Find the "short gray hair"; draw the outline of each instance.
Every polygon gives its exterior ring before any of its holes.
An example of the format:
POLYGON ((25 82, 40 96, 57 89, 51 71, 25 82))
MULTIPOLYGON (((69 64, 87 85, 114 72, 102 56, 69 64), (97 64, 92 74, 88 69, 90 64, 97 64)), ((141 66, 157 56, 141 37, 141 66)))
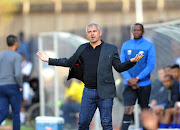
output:
POLYGON ((87 33, 88 28, 94 26, 96 26, 100 32, 101 29, 99 25, 94 23, 90 23, 92 24, 88 24, 85 29, 85 33, 87 33))

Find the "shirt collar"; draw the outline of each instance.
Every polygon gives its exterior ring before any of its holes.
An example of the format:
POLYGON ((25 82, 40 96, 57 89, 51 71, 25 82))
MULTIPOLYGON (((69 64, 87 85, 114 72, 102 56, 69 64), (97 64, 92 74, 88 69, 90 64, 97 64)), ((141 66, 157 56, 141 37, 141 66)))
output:
MULTIPOLYGON (((97 46, 100 46, 101 48, 102 44, 104 44, 104 41, 102 40, 101 39, 101 44, 97 46)), ((89 44, 86 46, 89 47, 91 46, 89 41, 89 44)))
POLYGON ((137 43, 139 43, 145 39, 143 37, 139 39, 132 39, 137 43))

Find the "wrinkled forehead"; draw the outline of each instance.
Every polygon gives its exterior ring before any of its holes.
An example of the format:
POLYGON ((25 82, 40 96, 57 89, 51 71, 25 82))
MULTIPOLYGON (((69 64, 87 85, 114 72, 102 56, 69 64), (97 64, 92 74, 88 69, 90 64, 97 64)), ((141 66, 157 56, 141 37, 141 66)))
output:
POLYGON ((89 30, 98 30, 97 26, 93 25, 94 26, 90 26, 86 29, 89 30))

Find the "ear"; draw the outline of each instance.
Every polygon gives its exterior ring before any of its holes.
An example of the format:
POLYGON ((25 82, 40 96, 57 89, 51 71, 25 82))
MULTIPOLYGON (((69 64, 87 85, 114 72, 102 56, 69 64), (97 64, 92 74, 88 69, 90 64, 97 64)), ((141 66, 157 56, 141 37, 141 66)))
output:
POLYGON ((14 46, 18 46, 18 42, 16 42, 15 41, 14 46))
POLYGON ((85 36, 88 38, 87 32, 86 34, 85 32, 85 36))
POLYGON ((102 36, 102 30, 100 30, 100 36, 102 36))
POLYGON ((19 45, 18 42, 15 42, 14 45, 16 51, 19 45))

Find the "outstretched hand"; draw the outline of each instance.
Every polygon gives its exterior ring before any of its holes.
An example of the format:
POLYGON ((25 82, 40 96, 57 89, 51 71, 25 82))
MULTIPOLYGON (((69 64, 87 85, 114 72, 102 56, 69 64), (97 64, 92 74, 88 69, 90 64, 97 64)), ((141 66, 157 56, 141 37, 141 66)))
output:
POLYGON ((131 62, 137 62, 141 59, 143 59, 141 58, 145 55, 141 54, 136 54, 136 56, 135 57, 130 59, 131 62))
POLYGON ((37 55, 42 61, 47 62, 49 61, 49 56, 45 53, 38 52, 36 53, 37 55))

